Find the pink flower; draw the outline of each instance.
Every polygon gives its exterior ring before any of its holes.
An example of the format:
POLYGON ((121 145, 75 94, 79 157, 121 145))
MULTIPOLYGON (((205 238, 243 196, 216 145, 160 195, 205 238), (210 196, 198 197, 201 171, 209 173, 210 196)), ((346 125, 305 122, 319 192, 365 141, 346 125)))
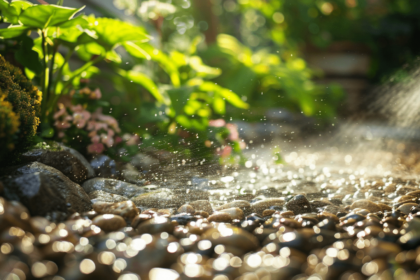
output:
POLYGON ((234 124, 229 123, 225 125, 227 126, 226 127, 230 132, 229 138, 231 141, 235 141, 239 139, 239 134, 237 128, 238 127, 234 124))
POLYGON ((114 140, 116 145, 117 144, 118 144, 122 142, 122 138, 120 136, 116 136, 114 140))
POLYGON ((61 130, 58 134, 58 138, 64 138, 65 136, 64 132, 62 131, 61 130))
POLYGON ((91 115, 87 110, 84 110, 73 114, 73 124, 74 124, 79 128, 83 128, 86 124, 89 119, 90 119, 91 115))
POLYGON ((71 106, 71 111, 76 112, 80 112, 84 111, 84 108, 79 104, 75 106, 71 106))
POLYGON ((221 127, 225 126, 226 122, 222 119, 218 119, 216 120, 210 120, 209 122, 209 126, 216 127, 221 127))
POLYGON ((240 144, 239 145, 241 149, 245 149, 247 145, 246 144, 246 143, 242 141, 238 143, 240 144))
POLYGON ((53 117, 54 119, 58 119, 59 117, 64 115, 68 113, 67 112, 63 104, 60 103, 59 106, 59 110, 55 113, 53 117))
POLYGON ((104 145, 101 143, 94 143, 90 145, 88 145, 87 149, 88 153, 93 154, 97 154, 102 153, 104 149, 104 145))
POLYGON ((57 120, 54 124, 55 127, 59 129, 66 129, 70 127, 72 125, 69 122, 65 121, 63 121, 57 120))
POLYGON ((227 145, 227 146, 224 147, 220 153, 219 151, 219 155, 223 158, 227 157, 231 154, 232 150, 232 147, 227 145))
POLYGON ((101 142, 105 144, 109 147, 113 147, 112 146, 114 143, 114 139, 108 135, 103 133, 102 135, 101 133, 101 142))

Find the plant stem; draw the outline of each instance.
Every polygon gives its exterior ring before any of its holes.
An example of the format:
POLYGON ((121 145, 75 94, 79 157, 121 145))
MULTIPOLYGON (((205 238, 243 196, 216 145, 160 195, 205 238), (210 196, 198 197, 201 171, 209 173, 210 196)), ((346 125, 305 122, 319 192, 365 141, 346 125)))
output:
MULTIPOLYGON (((74 49, 70 49, 72 50, 69 50, 65 57, 63 64, 62 64, 57 73, 56 79, 54 87, 54 92, 57 94, 58 90, 58 85, 61 80, 62 76, 62 73, 65 66, 69 64, 68 63, 73 53, 74 53, 74 49)), ((61 91, 59 94, 57 95, 61 95, 61 91)))
POLYGON ((43 59, 44 69, 44 70, 42 82, 42 89, 43 95, 42 110, 41 121, 45 121, 46 119, 46 115, 48 106, 49 92, 48 94, 49 80, 49 72, 48 59, 48 55, 46 43, 46 30, 41 30, 43 59))
POLYGON ((66 83, 64 84, 63 89, 63 90, 69 86, 70 86, 72 82, 76 77, 80 75, 90 67, 104 59, 104 56, 99 56, 94 59, 88 62, 84 65, 78 69, 74 71, 72 75, 66 83))

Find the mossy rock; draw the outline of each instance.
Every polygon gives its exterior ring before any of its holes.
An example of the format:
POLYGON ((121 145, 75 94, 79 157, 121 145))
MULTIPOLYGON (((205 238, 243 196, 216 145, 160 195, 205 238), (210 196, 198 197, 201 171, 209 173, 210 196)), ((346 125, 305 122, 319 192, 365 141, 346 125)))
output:
POLYGON ((4 129, 0 133, 0 141, 1 145, 0 150, 1 155, 0 164, 14 160, 16 155, 28 149, 32 143, 32 140, 35 135, 40 122, 38 116, 40 112, 40 108, 42 96, 41 92, 26 78, 20 69, 10 64, 0 55, 0 116, 2 125, 0 129, 4 129), (13 155, 12 159, 7 155, 13 155))

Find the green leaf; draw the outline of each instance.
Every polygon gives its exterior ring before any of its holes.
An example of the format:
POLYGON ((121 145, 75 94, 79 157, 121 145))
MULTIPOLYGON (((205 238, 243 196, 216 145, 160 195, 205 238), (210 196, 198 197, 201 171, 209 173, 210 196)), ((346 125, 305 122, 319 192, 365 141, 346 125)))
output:
POLYGON ((25 1, 13 1, 10 3, 6 0, 0 0, 0 9, 3 15, 4 20, 7 22, 14 24, 19 24, 19 17, 23 10, 33 5, 32 3, 25 1))
POLYGON ((37 52, 33 50, 34 44, 34 40, 27 36, 24 36, 19 43, 19 49, 15 52, 15 56, 16 60, 20 63, 26 68, 30 69, 34 74, 39 75, 42 71, 42 66, 37 52))
POLYGON ((226 108, 225 101, 219 96, 217 96, 213 98, 213 110, 218 114, 225 114, 226 108))
POLYGON ((29 28, 25 26, 19 25, 10 25, 8 28, 0 29, 0 39, 9 39, 17 37, 23 34, 29 30, 29 28))
POLYGON ((221 70, 217 68, 215 68, 205 65, 202 61, 200 57, 196 56, 192 56, 189 60, 189 63, 192 69, 193 69, 197 72, 197 76, 209 79, 215 78, 221 74, 221 70))
POLYGON ((77 12, 81 11, 84 7, 79 9, 59 6, 53 5, 33 5, 35 6, 29 7, 22 12, 19 17, 19 22, 26 26, 34 28, 44 29, 48 27, 54 26, 58 26, 64 23, 72 18, 77 12))
POLYGON ((106 54, 106 51, 104 47, 99 44, 95 42, 91 42, 93 43, 84 44, 77 47, 76 50, 77 53, 80 58, 85 61, 88 61, 92 59, 92 56, 96 56, 100 55, 101 56, 106 54))
POLYGON ((162 94, 161 94, 156 85, 148 76, 142 73, 134 71, 127 71, 121 70, 120 69, 119 74, 136 83, 142 86, 146 89, 155 97, 158 102, 167 103, 167 102, 162 94))
POLYGON ((170 89, 166 91, 171 101, 172 106, 176 113, 178 115, 182 113, 187 102, 191 95, 194 90, 194 88, 192 87, 188 87, 184 86, 186 87, 182 87, 170 89))
POLYGON ((180 79, 178 69, 176 64, 166 54, 147 43, 141 43, 125 42, 124 46, 129 54, 135 57, 142 59, 146 59, 155 61, 159 63, 162 68, 170 77, 172 84, 176 87, 180 86, 180 79))
POLYGON ((109 50, 114 48, 119 45, 129 41, 134 42, 148 42, 151 38, 147 33, 144 28, 127 23, 119 20, 107 18, 95 18, 91 16, 87 18, 90 24, 90 28, 95 31, 98 38, 98 43, 102 45, 109 50))
POLYGON ((188 82, 192 85, 198 85, 200 90, 204 92, 213 92, 226 99, 226 101, 227 101, 233 105, 238 108, 247 109, 249 108, 249 105, 245 102, 235 93, 230 90, 208 81, 203 81, 199 79, 195 79, 188 82))

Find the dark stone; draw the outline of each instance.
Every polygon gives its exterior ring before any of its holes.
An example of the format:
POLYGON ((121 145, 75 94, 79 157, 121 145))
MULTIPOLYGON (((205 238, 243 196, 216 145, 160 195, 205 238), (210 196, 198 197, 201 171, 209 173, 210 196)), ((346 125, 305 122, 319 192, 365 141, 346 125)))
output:
POLYGON ((50 145, 45 145, 41 148, 36 148, 25 153, 21 157, 22 161, 26 163, 31 162, 37 161, 46 165, 53 167, 61 172, 65 175, 71 180, 77 183, 81 183, 86 180, 95 176, 94 171, 88 162, 80 153, 73 149, 58 143, 54 143, 50 145))
POLYGON ((39 172, 45 175, 50 179, 52 183, 54 188, 64 197, 65 201, 64 206, 68 203, 70 203, 71 207, 67 209, 69 213, 79 212, 79 213, 91 210, 91 202, 88 196, 81 186, 75 183, 68 178, 60 171, 52 167, 39 162, 32 162, 29 163, 4 169, 1 171, 2 175, 19 176, 17 175, 31 174, 39 172))
POLYGON ((123 181, 113 179, 105 178, 94 178, 87 181, 82 184, 83 189, 89 194, 95 191, 103 191, 111 194, 115 194, 126 197, 130 198, 146 192, 146 190, 136 185, 131 184, 123 181))
POLYGON ((293 211, 295 214, 295 215, 312 212, 312 210, 309 202, 304 195, 296 195, 290 200, 286 203, 286 206, 287 210, 293 211))
POLYGON ((182 213, 184 214, 180 214, 172 216, 170 218, 171 221, 175 221, 180 225, 187 225, 188 222, 192 221, 196 221, 197 219, 196 217, 188 214, 182 213))
POLYGON ((116 161, 105 155, 96 155, 90 162, 90 164, 94 171, 97 177, 109 178, 113 178, 115 179, 119 177, 120 173, 117 168, 117 166, 116 161))
POLYGON ((17 176, 3 177, 2 180, 4 184, 4 197, 9 200, 18 201, 25 205, 33 216, 39 215, 40 216, 44 216, 53 211, 67 212, 67 209, 65 200, 58 190, 54 185, 54 182, 46 175, 38 172, 31 174, 26 174, 17 176))

